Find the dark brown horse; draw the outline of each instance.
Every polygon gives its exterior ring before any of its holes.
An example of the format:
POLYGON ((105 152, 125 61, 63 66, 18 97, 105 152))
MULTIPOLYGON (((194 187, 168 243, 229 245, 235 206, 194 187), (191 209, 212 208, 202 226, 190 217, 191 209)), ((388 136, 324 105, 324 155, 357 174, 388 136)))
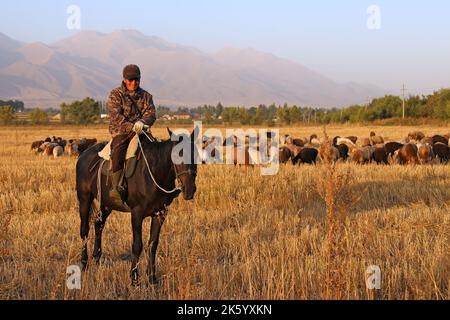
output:
MULTIPOLYGON (((156 252, 159 240, 160 231, 166 216, 167 208, 182 191, 185 200, 192 200, 196 191, 195 183, 197 171, 197 165, 194 160, 194 131, 192 135, 174 136, 172 140, 153 142, 141 135, 142 151, 138 150, 138 160, 134 174, 126 180, 128 191, 127 203, 112 203, 109 198, 109 191, 111 187, 111 180, 104 175, 98 175, 98 171, 103 167, 98 152, 104 147, 105 143, 94 145, 83 153, 78 160, 76 168, 76 185, 81 222, 80 229, 80 235, 83 242, 82 256, 81 261, 83 270, 87 268, 88 261, 87 242, 89 230, 89 217, 92 210, 93 199, 98 198, 98 181, 101 181, 101 198, 100 207, 95 224, 95 241, 93 256, 98 264, 102 253, 101 243, 102 234, 106 221, 112 210, 127 212, 131 212, 131 222, 133 235, 131 277, 132 285, 138 285, 138 262, 143 248, 142 237, 142 225, 145 218, 152 217, 149 243, 147 254, 149 259, 148 274, 151 283, 156 283, 156 252), (174 164, 172 160, 172 149, 184 140, 190 142, 191 152, 191 163, 174 164), (180 183, 181 188, 176 188, 176 180, 180 183)), ((171 138, 173 133, 168 129, 171 138)))

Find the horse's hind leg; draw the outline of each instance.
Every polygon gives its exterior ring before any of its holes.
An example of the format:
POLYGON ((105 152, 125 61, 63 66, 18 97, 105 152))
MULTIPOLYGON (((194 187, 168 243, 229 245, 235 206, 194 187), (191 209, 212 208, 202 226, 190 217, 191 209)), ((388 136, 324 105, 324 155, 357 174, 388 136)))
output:
POLYGON ((98 263, 99 263, 102 253, 102 234, 106 221, 109 216, 111 212, 110 210, 105 210, 107 209, 103 208, 101 210, 101 215, 100 219, 97 219, 95 223, 95 243, 93 252, 93 256, 97 264, 98 263))
POLYGON ((89 230, 89 220, 91 209, 91 205, 93 200, 91 196, 87 195, 79 198, 79 203, 80 221, 81 219, 80 228, 80 236, 83 242, 81 259, 82 271, 86 270, 87 265, 88 261, 88 255, 87 246, 89 230))

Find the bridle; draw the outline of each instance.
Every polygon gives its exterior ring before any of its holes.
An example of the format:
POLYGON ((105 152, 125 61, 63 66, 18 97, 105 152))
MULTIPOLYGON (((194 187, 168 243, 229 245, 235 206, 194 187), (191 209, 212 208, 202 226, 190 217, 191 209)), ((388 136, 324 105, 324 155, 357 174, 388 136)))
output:
MULTIPOLYGON (((197 170, 190 170, 192 169, 185 170, 179 173, 177 172, 177 168, 175 164, 173 162, 173 166, 177 181, 179 182, 179 186, 171 190, 167 190, 160 186, 155 179, 149 165, 143 149, 142 144, 138 134, 138 140, 140 149, 149 173, 154 183, 157 187, 159 189, 163 192, 169 194, 176 193, 174 192, 182 191, 183 184, 180 178, 182 176, 188 174, 188 175, 193 174, 197 174, 197 170)), ((146 131, 142 131, 149 141, 154 142, 157 140, 153 137, 153 136, 149 130, 149 134, 148 135, 146 131)))
POLYGON ((180 178, 182 176, 188 174, 186 175, 190 175, 192 174, 197 175, 197 171, 195 170, 190 170, 192 169, 185 170, 180 173, 177 172, 177 168, 175 164, 173 164, 177 180, 181 183, 180 178))

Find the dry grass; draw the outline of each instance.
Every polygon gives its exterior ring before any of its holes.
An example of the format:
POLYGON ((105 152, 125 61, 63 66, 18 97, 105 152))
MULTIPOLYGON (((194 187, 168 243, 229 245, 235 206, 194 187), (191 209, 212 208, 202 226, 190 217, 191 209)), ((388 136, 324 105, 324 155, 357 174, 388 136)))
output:
MULTIPOLYGON (((129 214, 113 213, 106 224, 102 263, 92 267, 83 277, 81 290, 66 290, 66 266, 79 263, 81 250, 78 210, 75 192, 75 159, 65 158, 57 160, 34 155, 29 150, 31 142, 48 136, 109 138, 106 128, 86 128, 52 127, 51 131, 43 127, 30 129, 0 128, 0 252, 0 299, 319 299, 323 298, 372 299, 375 295, 366 289, 365 271, 369 265, 379 265, 382 272, 382 287, 375 297, 382 299, 450 299, 450 166, 418 166, 412 167, 338 164, 331 175, 325 167, 303 167, 282 166, 277 176, 262 177, 257 169, 236 168, 232 166, 200 166, 197 182, 198 191, 193 203, 177 199, 172 206, 162 231, 157 263, 158 273, 162 279, 160 286, 151 286, 143 276, 140 288, 131 288, 129 276, 131 245, 131 227, 129 214), (327 202, 334 201, 335 212, 341 212, 339 236, 333 240, 334 246, 330 248, 327 202), (327 182, 335 175, 337 184, 331 193, 327 193, 327 182)), ((370 130, 396 140, 416 128, 398 127, 328 127, 328 134, 368 136, 370 130)), ((320 135, 322 128, 283 128, 281 132, 301 137, 316 133, 320 135)), ((449 132, 449 128, 425 128, 419 128, 427 134, 449 132)), ((164 129, 154 129, 155 136, 168 137, 164 129)), ((144 223, 144 238, 148 238, 150 225, 149 220, 144 223)), ((147 263, 142 255, 140 266, 142 276, 147 263)))

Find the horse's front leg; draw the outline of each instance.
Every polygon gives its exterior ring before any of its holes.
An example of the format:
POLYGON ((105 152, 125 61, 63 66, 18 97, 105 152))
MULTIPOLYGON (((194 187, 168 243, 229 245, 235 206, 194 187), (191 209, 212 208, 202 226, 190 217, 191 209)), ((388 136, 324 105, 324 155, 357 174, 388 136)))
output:
POLYGON ((165 212, 157 216, 152 217, 150 236, 148 244, 148 249, 147 254, 149 263, 148 266, 148 274, 150 283, 157 284, 156 269, 156 253, 159 241, 160 231, 165 219, 166 212, 165 212))
POLYGON ((143 244, 142 241, 142 230, 143 214, 139 211, 132 211, 131 217, 133 237, 132 252, 132 264, 130 273, 131 279, 131 286, 135 286, 139 285, 138 262, 142 251, 143 244))

